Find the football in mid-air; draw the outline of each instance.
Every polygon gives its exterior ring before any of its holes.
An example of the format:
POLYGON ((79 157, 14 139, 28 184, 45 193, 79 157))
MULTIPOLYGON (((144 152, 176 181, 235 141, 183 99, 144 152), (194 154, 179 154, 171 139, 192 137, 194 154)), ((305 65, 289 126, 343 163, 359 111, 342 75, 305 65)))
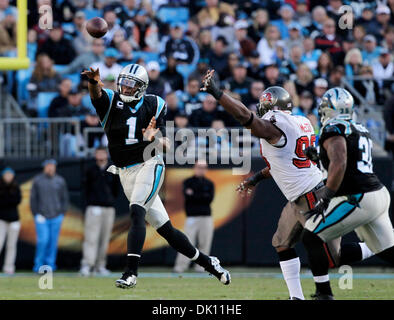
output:
POLYGON ((95 38, 99 38, 103 37, 106 33, 108 29, 108 26, 105 20, 99 17, 95 17, 87 21, 86 28, 87 30, 90 35, 95 38))

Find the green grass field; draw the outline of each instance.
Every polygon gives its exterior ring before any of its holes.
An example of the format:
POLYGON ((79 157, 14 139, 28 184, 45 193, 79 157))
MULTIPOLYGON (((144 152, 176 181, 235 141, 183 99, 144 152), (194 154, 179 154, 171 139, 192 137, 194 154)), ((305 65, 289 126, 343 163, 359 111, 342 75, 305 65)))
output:
MULTIPOLYGON (((41 275, 30 274, 26 273, 0 277, 0 300, 15 299, 38 299, 42 300, 57 299, 120 300, 165 300, 169 299, 192 300, 225 300, 229 299, 266 300, 286 300, 288 296, 287 289, 278 269, 258 269, 233 269, 232 283, 228 286, 224 286, 215 279, 207 275, 188 273, 181 276, 173 274, 167 269, 142 270, 137 285, 134 289, 124 290, 114 287, 114 282, 120 273, 114 273, 107 277, 94 277, 84 278, 75 273, 55 273, 53 280, 53 289, 47 290, 39 289, 38 283, 41 275)), ((336 299, 354 299, 358 300, 371 299, 394 300, 394 273, 374 273, 369 270, 362 269, 354 271, 353 290, 342 290, 338 288, 338 281, 341 274, 332 274, 332 285, 336 299)), ((312 279, 306 271, 302 275, 302 282, 304 293, 307 298, 315 291, 312 279)))

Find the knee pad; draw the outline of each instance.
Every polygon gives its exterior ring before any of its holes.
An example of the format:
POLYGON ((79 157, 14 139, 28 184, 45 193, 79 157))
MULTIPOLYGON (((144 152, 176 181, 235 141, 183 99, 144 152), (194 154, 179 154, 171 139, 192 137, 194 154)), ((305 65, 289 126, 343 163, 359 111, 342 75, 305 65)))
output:
POLYGON ((142 207, 138 205, 134 204, 130 206, 131 221, 132 221, 133 226, 138 227, 145 227, 145 218, 146 210, 142 207))

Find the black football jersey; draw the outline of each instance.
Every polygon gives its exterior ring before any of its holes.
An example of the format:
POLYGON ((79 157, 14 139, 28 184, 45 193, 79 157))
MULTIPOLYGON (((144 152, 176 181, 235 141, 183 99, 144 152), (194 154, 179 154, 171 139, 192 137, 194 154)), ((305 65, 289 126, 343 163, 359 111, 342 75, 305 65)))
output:
POLYGON ((379 190, 383 186, 377 176, 373 173, 372 156, 372 140, 368 131, 363 125, 351 121, 337 120, 335 119, 328 122, 322 129, 319 140, 320 148, 320 156, 323 167, 327 170, 330 162, 328 158, 327 153, 323 146, 325 140, 333 136, 342 136, 346 139, 347 153, 347 165, 344 177, 341 185, 336 195, 338 196, 369 192, 379 190))
POLYGON ((100 98, 92 100, 92 103, 95 108, 108 139, 108 148, 112 160, 117 167, 125 167, 144 162, 143 156, 145 147, 151 143, 143 140, 142 129, 147 127, 153 116, 156 118, 156 127, 159 128, 163 136, 165 136, 165 122, 166 106, 165 102, 160 96, 146 94, 137 102, 126 103, 121 100, 118 92, 108 89, 102 89, 102 94, 100 98))

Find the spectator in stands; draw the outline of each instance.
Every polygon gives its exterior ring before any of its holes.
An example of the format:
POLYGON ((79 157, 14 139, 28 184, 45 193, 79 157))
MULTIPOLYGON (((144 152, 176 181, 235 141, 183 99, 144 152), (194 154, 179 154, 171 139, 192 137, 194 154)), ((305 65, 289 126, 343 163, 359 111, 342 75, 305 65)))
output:
POLYGON ((53 29, 50 30, 49 34, 49 38, 38 48, 37 55, 41 53, 45 53, 53 60, 56 65, 67 65, 71 63, 74 59, 76 55, 75 51, 70 41, 64 38, 63 31, 60 23, 54 20, 53 25, 53 29))
POLYGON ((134 60, 132 46, 130 42, 126 40, 123 40, 119 45, 119 54, 120 54, 117 62, 122 66, 124 66, 128 64, 133 63, 134 60))
POLYGON ((345 75, 345 70, 343 66, 335 66, 330 74, 329 81, 329 88, 341 86, 342 82, 341 81, 342 79, 345 75))
POLYGON ((248 34, 251 39, 257 44, 260 40, 260 39, 264 37, 265 31, 266 28, 269 22, 269 15, 267 10, 260 8, 255 11, 252 14, 253 21, 251 25, 249 26, 248 30, 248 34))
POLYGON ((289 27, 294 20, 294 14, 295 14, 294 10, 292 6, 288 4, 283 4, 280 8, 279 10, 279 14, 281 18, 281 19, 272 21, 274 22, 271 23, 276 26, 278 29, 280 33, 281 39, 288 39, 289 37, 289 27))
MULTIPOLYGON (((100 62, 104 61, 104 52, 105 48, 104 44, 104 40, 100 38, 95 38, 92 42, 91 50, 88 51, 80 55, 69 64, 63 69, 59 73, 63 75, 66 74, 79 73, 84 70, 87 69, 96 62, 100 62)), ((102 72, 100 68, 100 74, 102 72)))
POLYGON ((346 77, 349 77, 349 80, 352 85, 353 81, 352 77, 356 76, 359 74, 361 67, 363 63, 361 51, 357 48, 353 48, 355 49, 352 49, 346 54, 344 62, 345 62, 345 71, 346 77))
POLYGON ((362 53, 362 57, 364 65, 365 64, 372 65, 378 58, 379 57, 381 48, 377 46, 377 42, 376 38, 372 35, 366 35, 363 40, 364 46, 364 47, 361 53, 362 53))
POLYGON ((103 275, 109 275, 110 271, 106 268, 107 260, 107 251, 115 218, 115 210, 114 205, 119 192, 119 181, 117 176, 107 172, 109 165, 107 149, 103 147, 100 147, 95 150, 95 164, 88 168, 85 175, 86 201, 87 206, 85 216, 84 226, 85 226, 81 265, 80 273, 84 276, 88 276, 93 272, 103 275))
POLYGON ((324 22, 328 19, 327 13, 324 7, 319 5, 315 7, 314 7, 312 11, 312 25, 307 28, 310 35, 312 39, 314 39, 318 36, 320 35, 323 30, 323 26, 324 22))
POLYGON ((282 62, 281 68, 281 72, 285 75, 290 76, 295 74, 299 65, 302 64, 302 57, 303 49, 302 47, 298 45, 294 45, 290 50, 290 58, 282 62))
POLYGON ((307 91, 312 92, 313 88, 313 75, 311 71, 306 64, 300 64, 296 72, 295 84, 297 92, 298 95, 304 91, 307 91))
POLYGON ((295 12, 295 20, 304 28, 310 27, 312 23, 312 19, 311 14, 308 9, 308 7, 307 0, 297 0, 295 12))
POLYGON ((266 66, 264 71, 265 73, 263 80, 262 78, 265 88, 267 88, 270 86, 279 86, 283 84, 283 79, 281 78, 278 66, 275 64, 271 64, 266 66))
POLYGON ((233 76, 225 80, 225 85, 226 89, 234 93, 238 94, 241 98, 242 102, 245 102, 249 93, 250 88, 253 81, 251 78, 247 77, 247 68, 248 66, 246 62, 239 62, 233 69, 233 76))
POLYGON ((241 55, 245 57, 249 57, 252 51, 256 49, 256 44, 252 39, 248 37, 248 32, 247 32, 249 25, 247 21, 245 20, 239 20, 234 24, 235 32, 235 37, 237 41, 236 45, 241 55))
MULTIPOLYGON (((197 78, 200 84, 202 80, 206 74, 206 73, 210 67, 209 60, 206 58, 200 58, 197 65, 196 70, 190 74, 190 77, 197 78)), ((217 81, 219 80, 218 75, 215 71, 214 75, 214 79, 217 81)))
POLYGON ((299 105, 299 96, 296 89, 295 82, 291 80, 288 80, 283 83, 283 88, 289 93, 293 103, 293 105, 299 105))
POLYGON ((387 49, 382 49, 379 56, 378 61, 377 61, 372 65, 374 78, 378 81, 380 87, 386 86, 384 80, 391 78, 394 76, 394 65, 392 60, 392 56, 390 54, 387 49))
POLYGON ((1 0, 0 3, 0 24, 6 31, 13 44, 15 43, 16 35, 16 22, 18 17, 17 16, 17 10, 15 6, 10 5, 8 0, 1 0))
POLYGON ((316 77, 327 79, 329 78, 330 73, 332 70, 334 66, 331 56, 328 52, 322 52, 318 60, 318 62, 316 70, 316 77))
POLYGON ((179 112, 180 108, 180 106, 177 95, 176 94, 174 91, 170 91, 165 98, 165 101, 167 106, 167 110, 166 117, 165 116, 166 121, 173 121, 175 117, 175 115, 179 112))
MULTIPOLYGON (((205 160, 198 160, 194 167, 194 176, 185 180, 183 183, 183 190, 185 201, 186 220, 184 232, 194 246, 197 244, 198 249, 209 254, 214 232, 214 228, 213 219, 211 215, 211 202, 213 201, 215 190, 213 182, 206 177, 207 170, 208 166, 205 160)), ((191 260, 182 254, 178 254, 174 266, 174 272, 180 273, 186 271, 188 268, 191 260)), ((196 265, 194 271, 201 272, 205 271, 201 267, 196 265)))
POLYGON ((174 123, 175 127, 180 129, 183 128, 187 128, 189 124, 188 116, 187 115, 184 111, 180 111, 175 115, 174 119, 174 123))
POLYGON ((0 55, 2 55, 6 54, 10 51, 12 51, 16 49, 15 37, 13 40, 10 36, 6 29, 0 24, 0 55))
POLYGON ((196 65, 199 59, 199 50, 197 44, 191 39, 185 36, 182 24, 176 22, 171 24, 170 30, 170 34, 167 40, 164 41, 163 47, 164 49, 161 53, 163 59, 165 60, 165 57, 172 56, 179 62, 182 63, 192 64, 196 65))
MULTIPOLYGON (((366 101, 366 103, 373 105, 382 104, 379 90, 379 86, 376 80, 373 79, 373 71, 371 66, 365 65, 367 66, 362 66, 360 72, 359 76, 364 79, 354 81, 354 87, 366 101)), ((355 94, 354 98, 357 105, 361 103, 355 94)))
POLYGON ((301 59, 302 62, 308 66, 311 70, 315 70, 317 67, 317 63, 320 56, 322 52, 320 49, 315 49, 314 39, 307 37, 303 39, 303 51, 304 49, 303 55, 301 59))
POLYGON ((249 95, 247 95, 245 102, 245 106, 249 109, 254 112, 257 110, 256 105, 258 104, 259 100, 260 97, 265 88, 263 82, 259 80, 256 80, 252 82, 249 95))
POLYGON ((361 50, 362 50, 363 46, 363 40, 366 34, 366 32, 365 28, 361 25, 355 25, 353 29, 353 35, 355 42, 355 47, 361 50))
POLYGON ((178 94, 179 98, 180 101, 183 106, 183 109, 187 115, 189 115, 195 110, 200 109, 205 98, 206 94, 200 91, 200 83, 198 79, 193 77, 189 77, 185 92, 180 93, 178 94))
MULTIPOLYGON (((212 46, 212 37, 211 33, 209 29, 203 29, 199 34, 197 43, 199 47, 200 55, 201 58, 207 58, 213 53, 212 46)), ((219 36, 216 40, 216 42, 219 38, 219 36)), ((227 44, 227 40, 225 40, 226 42, 227 44)), ((224 37, 221 38, 225 39, 224 37)))
POLYGON ((389 7, 382 3, 378 5, 376 9, 376 17, 378 24, 378 29, 377 27, 378 32, 377 36, 379 41, 383 39, 385 29, 389 26, 390 20, 390 16, 391 12, 389 7))
POLYGON ((69 94, 72 88, 72 84, 71 80, 67 78, 63 78, 60 83, 59 86, 59 95, 52 100, 49 107, 48 114, 49 117, 59 117, 58 113, 64 113, 63 109, 67 107, 69 102, 68 99, 69 94))
POLYGON ((321 99, 324 94, 328 89, 328 82, 326 79, 322 78, 318 78, 314 80, 313 85, 314 104, 314 108, 316 108, 320 105, 321 101, 321 99))
POLYGON ((115 31, 111 42, 108 46, 114 48, 119 51, 119 47, 122 42, 126 40, 126 36, 124 32, 120 29, 116 30, 118 31, 115 31))
POLYGON ((30 202, 31 210, 34 216, 37 240, 33 271, 37 273, 42 265, 47 265, 51 267, 53 271, 56 270, 56 257, 57 253, 58 239, 63 219, 68 207, 69 199, 66 181, 60 175, 56 174, 56 168, 57 162, 53 159, 48 159, 43 162, 43 172, 34 177, 30 195, 30 202))
POLYGON ((35 99, 40 92, 53 92, 57 91, 59 84, 61 80, 61 76, 54 70, 53 66, 53 62, 47 54, 42 53, 37 56, 37 60, 29 84, 27 85, 27 89, 29 92, 31 97, 29 108, 36 108, 36 101, 35 99))
POLYGON ((8 166, 1 171, 0 186, 0 254, 6 241, 5 257, 4 259, 3 272, 7 274, 14 274, 15 270, 15 262, 17 251, 17 243, 20 227, 18 207, 22 199, 20 187, 19 186, 15 179, 15 173, 13 169, 8 166))
POLYGON ((295 46, 300 46, 302 49, 303 44, 303 40, 302 29, 301 25, 296 22, 291 22, 288 28, 289 32, 289 37, 286 41, 286 51, 290 53, 291 48, 295 46))
POLYGON ((159 36, 158 27, 154 21, 149 17, 149 13, 146 10, 142 9, 136 12, 134 19, 135 23, 133 29, 133 40, 138 46, 138 50, 148 51, 152 51, 154 52, 158 51, 159 47, 159 36))
POLYGON ((105 13, 103 17, 106 22, 107 22, 108 26, 108 30, 104 37, 103 37, 106 46, 109 46, 113 38, 116 31, 121 30, 126 36, 126 33, 124 29, 117 23, 117 16, 115 12, 111 10, 103 12, 105 13))
POLYGON ((221 14, 217 23, 217 24, 210 29, 212 37, 212 39, 216 40, 217 38, 221 36, 225 38, 228 43, 228 45, 226 49, 227 53, 232 52, 239 51, 239 44, 236 40, 234 24, 235 24, 235 19, 231 16, 227 14, 221 14))
POLYGON ((384 33, 384 39, 382 42, 382 47, 387 49, 391 54, 394 54, 394 26, 392 25, 391 25, 387 27, 384 33))
POLYGON ((327 18, 323 25, 323 30, 320 35, 316 37, 315 42, 316 48, 324 51, 328 50, 336 63, 339 59, 339 55, 342 50, 341 43, 342 39, 336 34, 336 25, 334 20, 330 18, 327 18))
POLYGON ((223 74, 225 70, 227 67, 227 63, 228 55, 226 52, 226 48, 228 44, 228 43, 225 37, 221 36, 219 36, 215 41, 213 45, 213 50, 206 55, 208 56, 206 56, 209 60, 210 64, 215 70, 219 75, 220 79, 223 74))
POLYGON ((72 41, 73 46, 78 56, 90 51, 92 47, 91 42, 92 44, 92 39, 91 35, 87 32, 86 27, 87 22, 84 11, 77 11, 74 16, 74 22, 73 26, 75 27, 71 32, 67 32, 73 40, 72 41))
POLYGON ((278 29, 277 27, 273 25, 268 25, 265 32, 265 37, 260 40, 257 45, 257 52, 258 50, 260 56, 260 60, 263 65, 267 65, 271 64, 276 63, 276 51, 277 43, 280 38, 280 34, 278 29))
POLYGON ((207 128, 211 127, 213 120, 222 118, 222 112, 218 110, 217 105, 216 99, 211 95, 207 95, 204 100, 202 108, 194 110, 189 117, 189 121, 191 126, 196 127, 203 127, 207 128))
POLYGON ((217 0, 206 0, 206 6, 199 11, 197 15, 199 23, 201 27, 211 27, 217 24, 218 20, 219 20, 220 14, 227 14, 235 18, 235 13, 233 7, 229 4, 224 2, 220 2, 217 0))
POLYGON ((248 58, 249 65, 247 71, 247 76, 255 80, 261 80, 264 76, 264 71, 262 66, 260 62, 259 54, 255 49, 254 52, 253 50, 248 58))
POLYGON ((146 65, 146 69, 148 73, 149 77, 149 85, 146 92, 149 94, 153 94, 165 98, 166 95, 172 90, 169 84, 161 77, 160 76, 160 65, 155 61, 151 61, 146 65))
POLYGON ((379 26, 374 14, 374 9, 372 4, 365 4, 361 14, 361 17, 356 20, 356 25, 361 25, 368 34, 372 34, 376 35, 379 26))
POLYGON ((183 91, 184 87, 184 80, 182 75, 176 70, 177 62, 176 58, 172 56, 168 56, 167 59, 167 65, 166 69, 161 72, 161 76, 170 86, 173 91, 179 91, 177 90, 183 91))
POLYGON ((313 95, 308 91, 303 91, 300 95, 299 101, 299 105, 295 107, 294 107, 292 111, 293 115, 298 115, 306 117, 311 121, 311 123, 315 130, 315 132, 319 130, 319 120, 318 122, 319 117, 318 113, 317 108, 314 108, 314 102, 313 95))
POLYGON ((99 68, 100 74, 101 79, 104 81, 113 81, 116 79, 120 72, 122 68, 117 62, 118 56, 119 58, 119 53, 116 49, 112 48, 107 48, 104 52, 104 61, 97 61, 90 66, 94 69, 95 69, 99 68))

